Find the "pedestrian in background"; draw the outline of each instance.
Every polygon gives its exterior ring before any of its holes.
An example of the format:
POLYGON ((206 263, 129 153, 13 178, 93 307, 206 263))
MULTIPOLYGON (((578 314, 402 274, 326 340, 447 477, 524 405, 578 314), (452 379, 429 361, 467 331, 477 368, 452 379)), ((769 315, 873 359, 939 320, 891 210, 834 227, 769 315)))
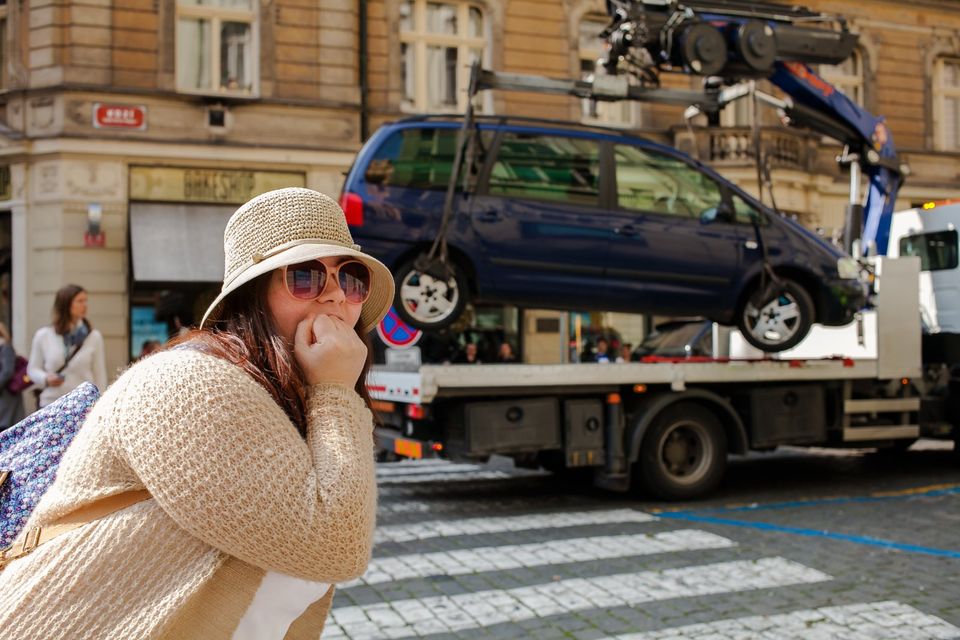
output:
POLYGON ((510 343, 505 341, 500 344, 497 357, 497 362, 504 363, 512 363, 517 361, 516 357, 514 354, 513 349, 510 343))
POLYGON ((480 364, 481 362, 478 356, 478 348, 476 344, 472 342, 466 344, 463 350, 454 361, 455 364, 480 364))
POLYGON ((387 313, 394 296, 393 277, 384 265, 354 246, 343 212, 333 199, 307 189, 292 188, 264 193, 241 206, 228 221, 224 234, 225 276, 221 291, 196 330, 130 367, 100 398, 65 455, 54 482, 32 515, 31 526, 48 524, 59 516, 118 493, 147 490, 144 500, 48 542, 0 571, 0 637, 24 640, 90 638, 158 638, 183 640, 215 638, 319 638, 333 597, 333 584, 362 576, 371 556, 376 508, 373 421, 365 382, 370 363, 367 335, 387 313))
POLYGON ((92 382, 103 392, 107 385, 104 343, 101 333, 92 327, 86 317, 88 308, 88 294, 82 287, 70 284, 59 289, 55 295, 52 325, 41 327, 34 335, 28 365, 28 373, 39 391, 38 407, 44 407, 76 388, 85 381, 92 382))
POLYGON ((15 371, 16 365, 16 354, 12 344, 11 334, 5 324, 0 321, 0 432, 6 429, 23 419, 24 415, 24 409, 22 399, 22 392, 12 393, 6 388, 15 371))

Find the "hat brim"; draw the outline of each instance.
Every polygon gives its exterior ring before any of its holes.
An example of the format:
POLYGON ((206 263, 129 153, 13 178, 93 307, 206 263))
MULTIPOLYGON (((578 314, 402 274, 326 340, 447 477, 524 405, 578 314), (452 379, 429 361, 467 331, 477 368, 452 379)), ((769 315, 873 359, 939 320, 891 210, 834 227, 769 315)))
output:
POLYGON ((238 274, 229 284, 224 286, 221 292, 206 311, 200 325, 220 319, 221 304, 232 292, 261 275, 268 273, 278 268, 311 260, 329 257, 349 257, 358 259, 366 265, 371 271, 370 295, 363 305, 358 323, 365 334, 371 332, 391 308, 394 296, 394 281, 391 272, 378 260, 360 251, 339 245, 306 243, 295 246, 251 265, 238 274))

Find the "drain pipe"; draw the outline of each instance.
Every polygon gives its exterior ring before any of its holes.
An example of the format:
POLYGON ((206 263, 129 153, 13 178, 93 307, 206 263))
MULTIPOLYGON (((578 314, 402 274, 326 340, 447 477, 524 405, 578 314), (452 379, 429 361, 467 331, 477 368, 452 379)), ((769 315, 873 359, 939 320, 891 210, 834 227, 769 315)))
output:
POLYGON ((368 5, 367 0, 359 0, 359 18, 358 22, 359 40, 359 58, 358 63, 360 98, 360 139, 361 145, 369 136, 368 95, 369 90, 368 79, 368 5))

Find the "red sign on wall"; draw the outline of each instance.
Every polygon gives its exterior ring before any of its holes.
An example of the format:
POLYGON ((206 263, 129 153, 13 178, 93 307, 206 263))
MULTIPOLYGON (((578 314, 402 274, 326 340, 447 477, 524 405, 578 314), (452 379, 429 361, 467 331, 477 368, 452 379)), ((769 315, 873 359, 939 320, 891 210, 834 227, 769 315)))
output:
POLYGON ((93 126, 97 128, 112 128, 146 130, 146 106, 138 105, 129 105, 102 103, 93 103, 93 126))

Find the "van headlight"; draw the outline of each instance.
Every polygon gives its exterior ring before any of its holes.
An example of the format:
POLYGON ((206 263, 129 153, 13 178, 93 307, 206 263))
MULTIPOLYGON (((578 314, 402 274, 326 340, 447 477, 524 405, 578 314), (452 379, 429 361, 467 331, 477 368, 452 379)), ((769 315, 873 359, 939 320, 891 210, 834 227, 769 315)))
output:
POLYGON ((859 279, 861 270, 860 266, 856 259, 849 257, 842 257, 837 260, 837 268, 838 274, 841 279, 859 279))

